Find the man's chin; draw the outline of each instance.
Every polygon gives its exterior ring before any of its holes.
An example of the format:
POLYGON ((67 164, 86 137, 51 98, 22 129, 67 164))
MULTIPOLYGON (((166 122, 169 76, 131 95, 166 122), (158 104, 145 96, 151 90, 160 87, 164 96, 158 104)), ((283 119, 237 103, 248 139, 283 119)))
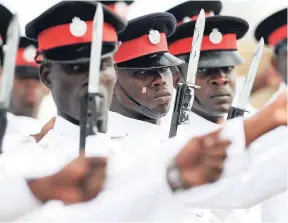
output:
POLYGON ((218 116, 225 114, 229 112, 230 104, 220 104, 222 105, 218 105, 214 106, 212 110, 213 110, 213 113, 220 115, 218 116))
POLYGON ((151 110, 156 113, 167 114, 170 108, 171 104, 162 104, 152 109, 151 110))

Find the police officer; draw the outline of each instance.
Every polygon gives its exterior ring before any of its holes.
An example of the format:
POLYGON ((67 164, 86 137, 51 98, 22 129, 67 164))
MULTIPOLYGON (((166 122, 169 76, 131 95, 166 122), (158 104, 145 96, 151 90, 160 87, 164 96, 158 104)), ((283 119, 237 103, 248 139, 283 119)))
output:
POLYGON ((159 124, 160 118, 164 116, 168 113, 171 103, 173 90, 172 73, 170 68, 182 64, 183 62, 169 53, 167 43, 167 37, 171 36, 176 27, 176 20, 171 14, 165 13, 154 13, 137 18, 129 21, 128 26, 125 31, 119 34, 119 39, 122 43, 115 55, 115 61, 117 65, 117 73, 118 79, 115 86, 115 92, 111 108, 112 111, 119 113, 127 117, 148 122, 155 124, 159 124))
POLYGON ((282 83, 279 90, 285 89, 287 85, 287 7, 270 16, 261 22, 256 28, 255 32, 255 36, 256 40, 260 40, 261 36, 263 36, 266 45, 270 47, 274 48, 274 54, 270 61, 272 65, 278 72, 281 75, 282 83))
MULTIPOLYGON (((197 19, 201 9, 204 9, 205 13, 205 17, 213 16, 215 15, 219 15, 222 9, 222 2, 220 1, 198 1, 190 0, 192 1, 187 1, 173 7, 166 11, 170 13, 176 18, 177 22, 177 26, 187 22, 194 21, 197 19)), ((178 69, 173 69, 173 84, 175 89, 176 89, 179 82, 183 82, 183 78, 181 72, 180 73, 178 69)))
MULTIPOLYGON (((10 112, 7 112, 8 125, 6 130, 6 134, 22 134, 27 135, 37 133, 40 131, 41 127, 40 123, 35 119, 33 119, 29 117, 20 116, 16 116, 10 112)), ((1 19, 0 28, 0 42, 1 42, 0 46, 1 54, 0 52, 1 62, 1 66, 2 68, 3 56, 5 56, 5 48, 4 46, 6 42, 6 33, 8 29, 9 24, 12 17, 12 13, 4 6, 0 4, 0 15, 1 19)), ((18 100, 17 104, 22 104, 25 102, 21 100, 21 103, 18 100)), ((23 107, 20 108, 22 109, 21 114, 19 111, 19 115, 23 115, 23 107)), ((3 71, 0 71, 0 76, 2 72, 3 71)), ((23 75, 23 71, 22 69, 22 73, 23 75)), ((14 104, 15 106, 15 103, 11 103, 14 104)), ((19 85, 16 86, 19 87, 19 85)))
MULTIPOLYGON (((277 96, 282 89, 287 89, 287 8, 278 11, 266 18, 256 27, 255 34, 255 38, 259 41, 261 37, 263 37, 266 45, 274 49, 274 53, 271 59, 271 63, 273 67, 277 70, 280 75, 282 82, 279 89, 272 98, 271 101, 274 101, 277 96)), ((287 210, 288 206, 287 201, 287 192, 282 194, 268 200, 261 205, 262 217, 262 221, 273 222, 284 222, 288 220, 287 210)))
MULTIPOLYGON (((195 91, 195 100, 193 105, 192 112, 199 118, 201 117, 205 120, 215 123, 219 123, 223 122, 235 96, 236 75, 235 70, 235 66, 242 64, 244 61, 237 49, 237 40, 243 37, 248 30, 248 24, 245 20, 235 17, 218 15, 206 18, 205 28, 196 78, 196 84, 202 87, 195 91)), ((196 21, 191 21, 177 27, 176 31, 169 39, 169 49, 172 54, 177 56, 181 59, 185 60, 186 64, 180 67, 180 71, 186 80, 186 75, 193 36, 193 32, 196 21)), ((191 121, 193 123, 193 117, 191 121)))
POLYGON ((11 106, 10 110, 14 115, 21 116, 25 116, 33 118, 37 118, 40 105, 44 96, 48 93, 48 89, 40 82, 38 71, 39 73, 39 65, 35 62, 34 58, 36 54, 37 44, 33 41, 30 40, 25 37, 21 37, 17 54, 16 63, 16 69, 13 90, 11 102, 11 106))
MULTIPOLYGON (((147 168, 147 165, 144 165, 146 167, 143 169, 143 162, 140 162, 140 166, 138 162, 140 161, 138 159, 134 160, 132 150, 129 150, 129 153, 125 153, 125 151, 117 151, 117 149, 113 150, 113 153, 110 153, 111 162, 113 162, 113 157, 116 160, 117 155, 123 158, 128 158, 123 160, 127 161, 122 163, 122 165, 112 165, 110 169, 111 177, 113 176, 113 169, 116 173, 114 173, 114 176, 116 179, 109 179, 113 181, 107 184, 108 190, 104 191, 102 199, 95 199, 95 203, 89 203, 88 206, 85 205, 82 206, 85 207, 85 213, 84 210, 78 210, 78 207, 63 207, 62 205, 57 207, 64 211, 63 212, 57 212, 56 215, 49 215, 46 217, 55 218, 60 217, 60 219, 74 219, 75 220, 78 213, 81 216, 83 221, 83 219, 89 219, 89 216, 93 216, 94 219, 143 219, 143 214, 145 211, 143 210, 143 205, 146 207, 147 204, 151 204, 152 199, 154 201, 155 190, 150 190, 150 189, 157 189, 156 191, 158 192, 160 188, 160 191, 163 190, 163 187, 156 186, 155 188, 154 185, 157 185, 159 181, 155 181, 156 179, 160 179, 155 175, 163 177, 163 168, 157 168, 158 165, 162 167, 162 158, 158 157, 157 159, 146 159, 142 160, 146 162, 148 160, 151 161, 148 166, 149 168, 147 168), (134 177, 137 175, 139 177, 139 169, 145 172, 147 169, 150 174, 140 174, 141 177, 146 176, 149 178, 151 173, 152 175, 155 174, 150 181, 140 181, 140 183, 143 187, 142 188, 143 190, 139 190, 138 185, 137 185, 138 190, 136 191, 137 195, 131 192, 135 191, 133 189, 135 189, 135 181, 132 187, 129 186, 127 187, 127 183, 130 178, 132 181, 136 179, 126 177, 123 178, 121 176, 126 176, 118 173, 121 173, 120 170, 124 171, 125 174, 127 170, 129 174, 129 171, 132 171, 134 174, 134 177), (132 205, 129 203, 129 205, 123 205, 123 201, 134 201, 136 205, 132 205), (110 205, 116 207, 117 211, 113 212, 112 216, 107 210, 112 210, 110 205), (88 216, 86 207, 90 206, 96 211, 90 212, 88 216), (152 195, 146 193, 147 191, 153 191, 152 195), (127 196, 128 196, 127 192, 130 192, 130 194, 133 197, 129 196, 129 200, 127 196), (124 187, 118 186, 124 183, 124 187), (128 165, 131 161, 132 165, 128 165), (132 207, 135 211, 131 210, 132 207), (115 189, 113 194, 113 188, 115 189), (118 187, 119 191, 116 190, 118 187), (70 214, 69 210, 72 211, 70 214), (148 188, 145 188, 148 185, 148 188), (135 171, 137 174, 135 175, 135 171), (123 181, 123 179, 127 179, 123 181), (145 183, 148 182, 148 184, 145 183), (148 201, 147 203, 145 201, 148 201)), ((69 157, 71 154, 76 153, 77 155, 78 151, 74 150, 75 147, 75 138, 77 140, 77 133, 79 137, 79 127, 77 125, 73 125, 73 122, 77 124, 77 119, 79 119, 79 113, 75 109, 77 104, 79 105, 79 99, 77 103, 77 98, 80 98, 77 96, 80 90, 84 91, 82 85, 80 86, 78 85, 77 81, 71 80, 72 76, 67 77, 70 74, 75 74, 74 78, 79 81, 80 76, 83 78, 81 79, 84 85, 87 84, 87 70, 85 74, 81 75, 78 73, 77 74, 73 72, 73 69, 68 72, 68 70, 65 71, 60 71, 59 66, 61 66, 61 62, 56 62, 55 59, 57 55, 61 57, 61 53, 63 49, 64 52, 71 47, 74 48, 80 47, 78 43, 71 45, 71 41, 69 45, 67 42, 62 42, 62 44, 66 44, 64 48, 60 47, 58 44, 56 46, 54 45, 55 48, 41 52, 44 53, 44 60, 48 62, 48 65, 51 63, 50 67, 46 65, 42 71, 42 78, 46 80, 47 85, 49 84, 50 87, 55 96, 55 101, 58 101, 59 105, 59 113, 62 116, 62 119, 56 119, 56 122, 52 134, 51 133, 49 138, 49 134, 47 135, 46 139, 44 137, 42 145, 45 146, 45 143, 49 146, 45 148, 53 149, 53 142, 56 148, 56 144, 58 148, 62 146, 63 150, 57 149, 57 152, 64 153, 67 156, 69 152, 69 157), (71 101, 71 108, 69 106, 60 105, 64 102, 60 100, 57 100, 63 96, 60 95, 60 90, 58 88, 69 85, 72 94, 65 94, 67 100, 67 97, 70 97, 68 101, 71 101), (57 55, 53 55, 53 50, 57 51, 58 53, 57 55), (63 125, 65 127, 59 128, 59 126, 63 125), (63 136, 66 135, 68 138, 65 138, 63 136), (71 145, 70 149, 68 145, 71 145), (60 63, 58 66, 57 63, 60 63), (68 125, 68 122, 71 123, 68 125), (71 147, 74 145, 74 148, 71 147)), ((64 22, 71 21, 71 17, 78 15, 78 22, 80 18, 83 22, 81 23, 83 27, 84 21, 82 20, 84 16, 86 22, 93 17, 93 14, 95 10, 95 5, 92 10, 90 11, 87 9, 93 6, 93 4, 87 2, 62 2, 52 7, 41 16, 27 26, 27 34, 31 34, 31 37, 34 36, 35 39, 37 35, 40 44, 38 32, 36 31, 37 34, 35 36, 33 35, 33 32, 29 32, 34 30, 39 30, 37 28, 41 27, 43 21, 49 23, 50 20, 55 17, 54 13, 62 14, 63 11, 68 11, 72 13, 69 15, 67 13, 64 15, 70 17, 64 22), (78 13, 81 13, 81 10, 78 9, 85 6, 85 16, 78 13), (89 14, 87 11, 91 12, 92 15, 89 14)), ((104 142, 100 145, 99 141, 98 144, 95 143, 95 140, 93 144, 93 138, 91 138, 91 146, 90 147, 92 150, 89 151, 93 151, 99 154, 99 152, 103 152, 102 147, 107 147, 103 154, 106 155, 109 150, 111 151, 112 145, 109 145, 108 139, 107 141, 104 141, 104 137, 101 138, 102 142, 104 142), (95 145, 97 145, 97 151, 95 150, 95 145)), ((190 156, 185 155, 185 152, 182 154, 180 159, 179 156, 177 156, 182 162, 179 161, 179 166, 181 163, 186 164, 183 167, 188 168, 190 170, 187 173, 194 170, 190 168, 191 160, 188 161, 188 158, 191 158, 190 156)), ((254 136, 247 133, 247 143, 249 144, 253 138, 255 137, 255 135, 259 134, 259 132, 262 132, 261 126, 259 126, 259 129, 256 128, 253 132, 258 132, 257 134, 254 134, 254 136)), ((73 65, 74 70, 78 70, 81 62, 77 61, 77 53, 78 51, 76 51, 76 55, 69 54, 69 57, 74 57, 76 60, 73 65)), ((190 174, 187 174, 185 179, 189 186, 193 185, 193 183, 195 184, 195 181, 191 182, 190 174)), ((105 79, 105 74, 103 74, 104 79, 101 79, 102 84, 104 85, 105 83, 109 85, 110 82, 104 82, 108 80, 105 79)), ((142 145, 139 145, 139 143, 134 145, 133 149, 136 151, 137 147, 141 147, 142 145)), ((154 153, 154 150, 152 154, 151 151, 147 153, 153 156, 149 156, 151 158, 157 154, 154 153)), ((163 166, 165 170, 164 173, 166 173, 167 164, 165 160, 165 164, 163 166)), ((182 151, 190 151, 191 147, 189 146, 182 151)), ((53 31, 55 27, 49 27, 49 31, 53 31)), ((271 126, 265 128, 264 131, 270 130, 271 126)), ((61 58, 61 61, 65 60, 68 56, 61 58)), ((250 125, 258 119, 251 120, 250 125)), ((159 40, 158 38, 154 39, 153 37, 152 40, 157 40, 155 43, 157 43, 159 40)), ((170 180, 172 176, 168 177, 169 181, 168 182, 174 182, 170 180)), ((143 145, 145 149, 144 152, 146 152, 148 148, 143 145)), ((167 184, 167 178, 164 179, 166 185, 167 184)), ((270 107, 269 112, 273 113, 270 107)), ((200 148, 197 151, 205 151, 205 150, 200 150, 200 148)), ((55 24, 57 28, 59 23, 55 24)), ((211 143, 208 143, 210 149, 211 143)), ((177 143, 177 148, 180 145, 177 143)), ((140 159, 142 156, 137 157, 140 159)), ((69 24, 70 29, 71 22, 69 24)), ((66 41, 70 39, 66 38, 66 41)), ((163 54, 166 53, 165 50, 163 54)), ((200 168, 202 173, 202 168, 200 168)), ((167 192, 166 190, 162 192, 167 192)), ((53 40, 50 40, 53 43, 53 40)), ((113 75, 110 73, 110 76, 113 75)), ((98 135, 101 137, 101 134, 98 135)), ((170 153, 171 150, 168 150, 170 153)), ((41 215, 43 212, 40 212, 41 215)), ((281 108, 283 105, 281 104, 281 108)), ((163 152, 162 150, 158 150, 163 152)), ((221 154, 223 150, 221 150, 221 154)), ((67 31, 69 30, 65 29, 67 31)), ((101 139, 98 137, 98 139, 101 139)), ((49 209, 46 209, 48 211, 49 209)))

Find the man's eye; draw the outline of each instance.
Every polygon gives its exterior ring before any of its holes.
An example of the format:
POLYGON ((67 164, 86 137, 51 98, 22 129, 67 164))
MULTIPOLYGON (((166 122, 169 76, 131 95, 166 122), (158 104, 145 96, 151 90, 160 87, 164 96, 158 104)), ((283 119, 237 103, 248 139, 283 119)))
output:
POLYGON ((109 64, 107 63, 101 63, 101 70, 106 70, 109 66, 109 64))
POLYGON ((165 73, 171 69, 169 68, 165 67, 167 68, 162 68, 158 70, 159 72, 163 74, 164 73, 165 73))
POLYGON ((207 69, 205 68, 198 68, 197 71, 197 73, 203 73, 207 72, 207 69))
POLYGON ((78 72, 80 69, 80 65, 73 65, 71 69, 73 73, 74 72, 78 72))
POLYGON ((63 65, 63 69, 64 69, 66 73, 71 74, 76 74, 83 73, 89 71, 89 65, 88 63, 86 64, 69 64, 63 65))
POLYGON ((139 77, 144 75, 145 73, 145 71, 135 71, 134 73, 134 77, 135 76, 139 77))

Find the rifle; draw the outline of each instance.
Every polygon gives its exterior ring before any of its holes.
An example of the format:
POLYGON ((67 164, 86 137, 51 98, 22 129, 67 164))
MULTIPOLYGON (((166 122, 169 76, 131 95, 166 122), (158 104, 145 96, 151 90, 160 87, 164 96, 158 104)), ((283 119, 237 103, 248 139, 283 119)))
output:
POLYGON ((260 61, 263 51, 264 45, 264 41, 262 37, 258 44, 252 58, 252 61, 250 65, 249 71, 245 79, 245 81, 239 98, 238 105, 236 106, 231 106, 229 109, 228 115, 227 119, 232 119, 236 117, 244 116, 245 109, 249 101, 250 96, 253 85, 257 72, 257 71, 260 61))
POLYGON ((0 155, 2 152, 2 145, 7 126, 7 111, 10 105, 11 95, 15 73, 15 69, 17 52, 19 46, 20 36, 20 31, 18 21, 16 13, 12 18, 7 31, 7 41, 3 65, 2 75, 0 83, 0 155))
POLYGON ((89 75, 88 91, 86 95, 83 96, 81 104, 80 119, 80 142, 79 149, 80 153, 85 151, 86 141, 86 137, 90 135, 95 135, 99 132, 106 132, 107 126, 107 118, 108 114, 105 114, 104 109, 100 112, 100 104, 103 99, 103 95, 99 94, 100 72, 102 45, 103 21, 103 9, 101 3, 97 3, 97 7, 94 18, 93 23, 93 27, 90 58, 89 75))
POLYGON ((174 105, 173 112, 170 129, 169 138, 173 137, 177 135, 178 125, 185 124, 189 123, 190 114, 194 100, 194 88, 201 88, 195 85, 196 74, 197 72, 200 55, 202 41, 204 32, 205 24, 205 13, 203 9, 201 9, 200 13, 195 25, 194 34, 188 67, 188 69, 185 83, 178 83, 175 103, 174 105))

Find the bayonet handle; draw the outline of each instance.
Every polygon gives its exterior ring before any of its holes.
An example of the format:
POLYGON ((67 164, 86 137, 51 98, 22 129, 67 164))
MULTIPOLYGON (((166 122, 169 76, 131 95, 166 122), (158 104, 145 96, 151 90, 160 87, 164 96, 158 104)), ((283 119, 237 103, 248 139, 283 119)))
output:
POLYGON ((227 119, 232 119, 238 117, 244 116, 244 113, 247 112, 243 109, 238 108, 231 106, 229 109, 228 115, 227 119))

